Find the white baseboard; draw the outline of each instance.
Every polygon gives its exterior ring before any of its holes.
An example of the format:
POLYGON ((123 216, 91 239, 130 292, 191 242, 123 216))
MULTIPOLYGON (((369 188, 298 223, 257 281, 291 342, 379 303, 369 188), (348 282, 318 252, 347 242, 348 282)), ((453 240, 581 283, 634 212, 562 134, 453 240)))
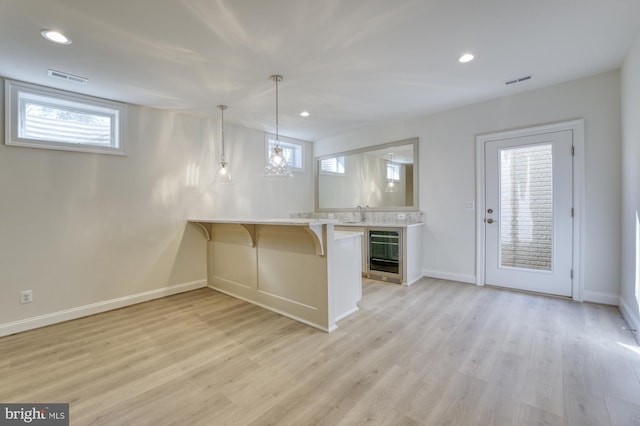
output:
POLYGON ((339 316, 338 315, 335 319, 335 322, 337 322, 349 316, 358 311, 359 311, 359 307, 357 305, 356 307, 339 316))
POLYGON ((207 280, 199 280, 191 282, 184 283, 140 293, 69 309, 3 324, 0 324, 0 337, 49 325, 79 318, 115 309, 192 290, 207 287, 207 280))
POLYGON ((414 284, 420 280, 420 279, 424 277, 422 275, 414 277, 412 279, 407 281, 408 282, 402 283, 402 285, 409 286, 410 286, 414 284))
POLYGON ((476 284, 476 276, 474 275, 458 274, 439 271, 427 270, 423 269, 421 274, 425 277, 429 277, 439 279, 462 282, 467 283, 476 284))
POLYGON ((640 344, 640 318, 638 314, 634 314, 633 310, 625 300, 620 296, 618 306, 620 311, 629 328, 636 330, 633 334, 637 342, 640 344))
MULTIPOLYGON (((618 294, 583 290, 583 301, 603 304, 615 306, 618 306, 620 302, 620 298, 618 294)), ((428 277, 461 282, 465 283, 476 284, 476 276, 474 275, 459 274, 437 271, 423 269, 422 272, 423 276, 428 277)))
POLYGON ((620 301, 620 297, 618 294, 608 293, 593 291, 583 290, 583 302, 591 302, 609 305, 618 306, 620 301))

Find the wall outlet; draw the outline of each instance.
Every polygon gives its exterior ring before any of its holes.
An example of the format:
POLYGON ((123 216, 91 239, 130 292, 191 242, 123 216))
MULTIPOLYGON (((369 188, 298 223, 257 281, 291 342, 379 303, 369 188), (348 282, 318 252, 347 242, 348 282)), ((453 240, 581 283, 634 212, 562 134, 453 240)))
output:
POLYGON ((327 219, 334 219, 335 217, 336 216, 332 213, 328 213, 327 217, 329 218, 327 219))
POLYGON ((397 215, 397 219, 400 220, 405 220, 406 218, 406 214, 404 213, 398 213, 397 215))
POLYGON ((473 210, 475 209, 474 202, 472 201, 467 201, 465 205, 466 210, 473 210))
POLYGON ((20 291, 20 303, 23 304, 32 303, 33 301, 33 291, 31 290, 20 291))

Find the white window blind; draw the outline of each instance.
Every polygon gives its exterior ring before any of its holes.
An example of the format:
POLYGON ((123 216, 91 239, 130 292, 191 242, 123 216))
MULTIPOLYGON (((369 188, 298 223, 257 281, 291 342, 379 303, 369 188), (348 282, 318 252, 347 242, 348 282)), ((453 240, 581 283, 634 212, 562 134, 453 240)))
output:
POLYGON ((345 156, 339 156, 337 157, 328 158, 320 160, 320 170, 322 173, 333 174, 345 174, 345 156))

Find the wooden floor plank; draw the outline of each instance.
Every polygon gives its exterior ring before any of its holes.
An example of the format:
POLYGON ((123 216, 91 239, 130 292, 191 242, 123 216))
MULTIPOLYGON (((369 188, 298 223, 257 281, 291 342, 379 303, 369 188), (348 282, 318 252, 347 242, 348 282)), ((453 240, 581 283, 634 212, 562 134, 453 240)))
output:
POLYGON ((612 396, 613 397, 607 397, 607 403, 611 417, 611 424, 614 426, 636 426, 640 425, 640 406, 612 396))
POLYGON ((563 426, 565 423, 562 417, 553 414, 541 409, 522 403, 520 406, 520 413, 517 425, 520 426, 563 426))
POLYGON ((526 377, 522 392, 522 401, 531 406, 562 417, 564 412, 562 361, 562 340, 559 334, 554 334, 547 330, 538 330, 534 336, 532 353, 530 358, 526 377))
POLYGON ((492 425, 498 426, 505 425, 514 425, 518 423, 520 412, 520 404, 522 392, 527 372, 527 360, 519 355, 502 352, 499 356, 488 379, 487 385, 476 409, 476 415, 470 424, 479 426, 492 425))
POLYGON ((640 424, 640 349, 624 326, 620 312, 612 307, 426 278, 410 287, 364 280, 360 311, 339 322, 337 330, 328 334, 210 289, 201 289, 73 321, 0 338, 0 402, 69 402, 72 425, 166 424, 241 425, 249 424, 412 425, 452 424, 459 425, 552 424, 575 425, 640 424))

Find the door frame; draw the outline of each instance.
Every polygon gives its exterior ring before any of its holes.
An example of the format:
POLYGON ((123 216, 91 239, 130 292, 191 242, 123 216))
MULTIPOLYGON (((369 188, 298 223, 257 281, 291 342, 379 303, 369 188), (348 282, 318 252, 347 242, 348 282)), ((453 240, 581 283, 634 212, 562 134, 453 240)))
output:
POLYGON ((572 299, 576 301, 583 301, 582 262, 584 249, 583 242, 582 212, 584 211, 584 169, 585 159, 584 118, 568 121, 479 135, 476 136, 476 270, 476 286, 483 286, 485 282, 485 226, 484 222, 485 202, 485 143, 490 141, 522 137, 539 134, 568 130, 572 130, 574 151, 573 160, 573 171, 572 175, 573 183, 573 206, 574 210, 572 240, 573 251, 572 256, 572 299))

